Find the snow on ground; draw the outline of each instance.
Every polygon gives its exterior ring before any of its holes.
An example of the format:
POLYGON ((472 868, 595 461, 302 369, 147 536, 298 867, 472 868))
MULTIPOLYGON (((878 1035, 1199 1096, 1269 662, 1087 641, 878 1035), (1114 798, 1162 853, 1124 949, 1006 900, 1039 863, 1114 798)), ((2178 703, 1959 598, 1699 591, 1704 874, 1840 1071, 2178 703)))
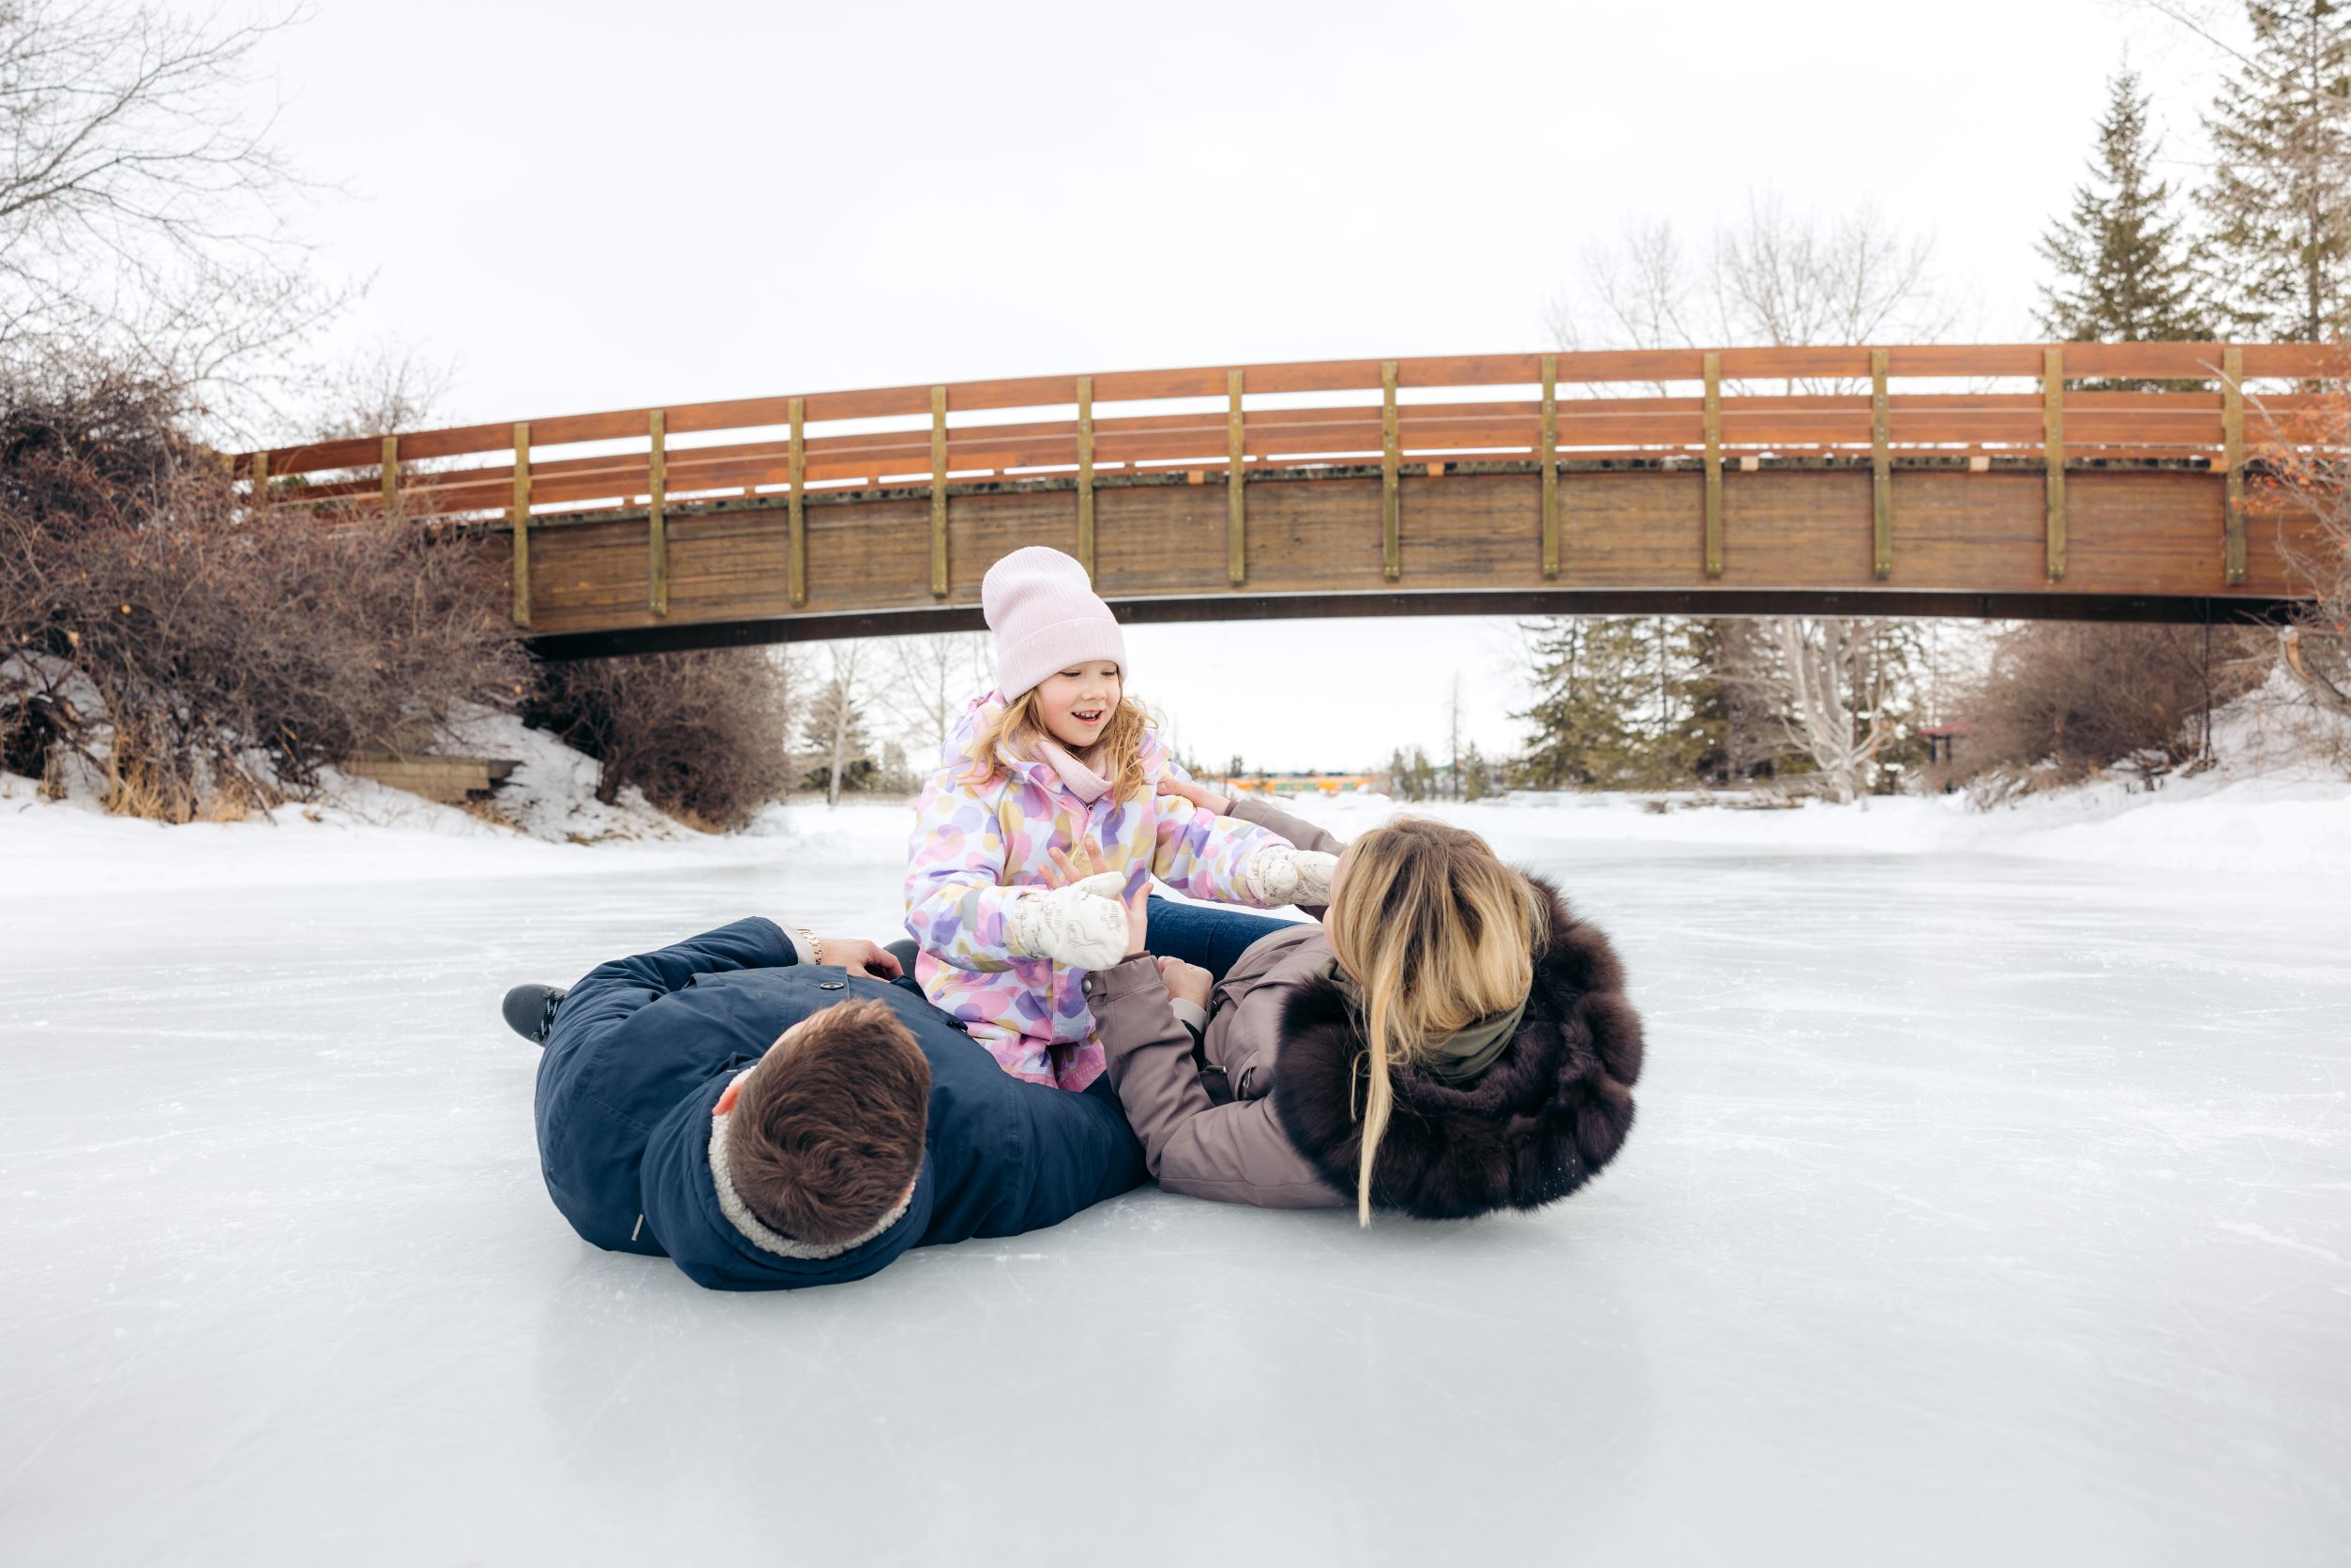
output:
MULTIPOLYGON (((539 832, 626 833, 588 846, 503 832, 460 811, 366 796, 264 823, 161 829, 0 792, 0 1540, 23 1562, 639 1562, 676 1551, 808 1561, 1777 1563, 2329 1563, 2351 1526, 2351 984, 2340 893, 2351 791, 2312 777, 2253 781, 2226 769, 2136 794, 2112 785, 1970 815, 1952 799, 1879 801, 1863 809, 1666 811, 1600 797, 1445 808, 1561 884, 1622 948, 1651 1034, 1637 1125, 1622 1159, 1587 1192, 1545 1213, 1447 1226, 1249 1211, 1138 1191, 1040 1235, 919 1252, 864 1285, 781 1296, 704 1293, 659 1260, 596 1253, 567 1231, 539 1186, 529 1111, 535 1054, 497 1022, 500 992, 755 912, 878 936, 896 925, 906 809, 793 806, 727 839, 640 819, 572 818, 579 778, 546 756, 539 832)), ((1349 832, 1393 807, 1345 798, 1304 804, 1349 832)))
MULTIPOLYGON (((0 866, 24 893, 68 888, 320 884, 701 866, 761 866, 899 855, 912 822, 903 802, 856 802, 833 811, 804 800, 768 809, 745 834, 698 834, 652 808, 633 788, 613 807, 594 800, 595 763, 508 716, 484 714, 459 739, 471 752, 521 761, 497 805, 516 829, 357 778, 336 778, 329 802, 281 807, 262 821, 169 827, 107 816, 87 801, 40 802, 30 781, 0 775, 0 866)), ((1844 807, 1818 802, 1768 810, 1740 797, 1646 799, 1618 794, 1515 794, 1493 803, 1409 806, 1371 793, 1306 798, 1292 804, 1347 837, 1403 808, 1437 814, 1496 838, 1554 846, 1644 844, 1660 848, 1880 854, 1980 853, 2099 865, 2351 876, 2351 776, 2317 752, 2351 740, 2328 729, 2275 685, 2215 716, 2215 768, 2148 782, 2121 776, 1979 808, 1966 794, 1879 798, 1844 807)))

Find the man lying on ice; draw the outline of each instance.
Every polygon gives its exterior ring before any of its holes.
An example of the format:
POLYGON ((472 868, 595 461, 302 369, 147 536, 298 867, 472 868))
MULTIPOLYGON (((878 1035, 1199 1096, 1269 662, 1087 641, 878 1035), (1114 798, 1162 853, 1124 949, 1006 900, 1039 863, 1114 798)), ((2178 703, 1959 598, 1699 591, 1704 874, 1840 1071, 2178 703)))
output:
POLYGON ((791 1289, 867 1278, 911 1247, 1047 1228, 1144 1180, 1143 1155, 1111 1093, 1069 1092, 1017 1080, 906 981, 898 958, 868 942, 790 935, 773 921, 754 916, 658 951, 602 964, 566 992, 524 985, 506 996, 506 1021, 543 1047, 535 1111, 543 1173, 555 1205, 584 1239, 606 1249, 670 1257, 697 1284, 722 1289, 791 1289))

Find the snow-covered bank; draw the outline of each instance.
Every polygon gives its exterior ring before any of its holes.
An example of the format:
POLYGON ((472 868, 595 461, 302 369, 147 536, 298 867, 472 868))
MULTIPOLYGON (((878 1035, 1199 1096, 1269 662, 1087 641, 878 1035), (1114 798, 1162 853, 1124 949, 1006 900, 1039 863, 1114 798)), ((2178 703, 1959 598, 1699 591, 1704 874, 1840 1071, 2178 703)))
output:
POLYGON ((320 885, 547 875, 726 865, 869 863, 901 857, 911 816, 902 803, 857 804, 829 813, 821 804, 772 807, 747 831, 731 835, 701 834, 661 818, 636 835, 554 841, 499 826, 467 812, 354 779, 333 805, 281 807, 263 820, 173 826, 113 816, 84 806, 39 801, 28 780, 0 776, 0 891, 26 894, 175 887, 320 885))
POLYGON ((86 784, 62 802, 42 800, 31 780, 0 774, 0 889, 28 893, 177 887, 316 885, 577 873, 646 867, 890 860, 902 856, 910 819, 902 803, 862 803, 828 813, 821 804, 773 807, 743 832, 721 836, 694 831, 655 808, 632 787, 610 806, 595 800, 596 762, 510 716, 485 713, 460 729, 456 744, 473 754, 516 760, 520 764, 497 795, 494 816, 436 803, 361 778, 330 774, 324 800, 281 807, 255 821, 170 825, 106 814, 86 784))
MULTIPOLYGON (((912 815, 902 801, 856 802, 830 811, 815 800, 771 807, 743 833, 709 836, 676 823, 628 790, 610 807, 595 800, 595 763, 507 716, 486 716, 462 742, 477 753, 520 760, 496 807, 514 826, 355 778, 338 779, 329 802, 282 807, 262 821, 169 827, 104 814, 87 800, 42 801, 30 781, 0 775, 0 889, 23 894, 167 887, 338 884, 694 867, 794 865, 895 867, 902 860, 912 815)), ((1348 837, 1404 808, 1439 816, 1481 833, 1512 855, 1540 856, 1575 846, 1631 846, 1780 854, 1984 854, 2158 869, 2340 877, 2351 873, 2351 782, 2324 755, 2343 736, 2310 732, 2311 716, 2276 686, 2215 715, 2213 767, 2146 782, 2114 777, 1979 807, 1964 795, 1890 797, 1842 807, 1819 803, 1769 809, 1603 793, 1517 793, 1494 802, 1404 807, 1383 795, 1307 796, 1291 805, 1348 837)))
MULTIPOLYGON (((1676 804, 1664 813, 1635 796, 1522 793, 1478 806, 1442 803, 1409 807, 1474 830, 1500 846, 1536 850, 1581 844, 1752 851, 1758 853, 1904 854, 1972 853, 2188 870, 2351 874, 2351 784, 2301 781, 2194 779, 2175 781, 2151 793, 2106 782, 1977 810, 1961 795, 1880 798, 1848 807, 1816 803, 1773 810, 1676 804)), ((1306 800, 1296 809, 1349 837, 1399 808, 1382 796, 1306 800)))
MULTIPOLYGON (((1435 815, 1483 834, 1510 854, 1538 854, 1579 845, 1749 852, 1763 854, 1979 854, 2182 870, 2351 875, 2351 783, 2206 777, 2172 780, 2152 792, 2106 782, 1976 810, 1961 795, 1884 798, 1851 807, 1813 804, 1785 810, 1680 806, 1661 813, 1642 799, 1619 795, 1524 793, 1476 806, 1443 802, 1409 807, 1377 794, 1291 801, 1299 812, 1349 837, 1405 808, 1435 815)), ((337 805, 281 807, 264 821, 169 827, 38 799, 27 780, 0 778, 0 883, 15 894, 167 887, 338 884, 737 865, 895 866, 903 854, 912 815, 902 802, 862 802, 829 810, 819 801, 772 807, 741 835, 701 835, 662 819, 586 841, 553 841, 500 827, 466 812, 355 780, 337 805)))

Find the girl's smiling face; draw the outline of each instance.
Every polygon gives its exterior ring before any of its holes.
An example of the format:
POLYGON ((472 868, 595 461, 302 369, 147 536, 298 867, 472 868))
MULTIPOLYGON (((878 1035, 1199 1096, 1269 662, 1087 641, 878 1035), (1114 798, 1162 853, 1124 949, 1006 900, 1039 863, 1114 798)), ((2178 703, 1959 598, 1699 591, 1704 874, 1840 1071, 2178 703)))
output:
POLYGON ((1037 688, 1041 717, 1050 736, 1072 752, 1083 753, 1100 740, 1122 699, 1122 680, 1118 664, 1097 660, 1073 666, 1047 677, 1037 688))

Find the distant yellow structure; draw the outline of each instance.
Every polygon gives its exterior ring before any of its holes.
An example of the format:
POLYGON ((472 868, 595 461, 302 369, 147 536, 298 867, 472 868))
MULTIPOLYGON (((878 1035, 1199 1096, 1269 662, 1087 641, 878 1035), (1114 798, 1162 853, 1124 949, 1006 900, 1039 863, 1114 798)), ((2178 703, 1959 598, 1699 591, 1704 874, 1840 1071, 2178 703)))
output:
POLYGON ((1271 775, 1249 777, 1228 777, 1219 783, 1226 791, 1237 792, 1298 794, 1312 792, 1332 795, 1368 790, 1379 780, 1379 776, 1314 775, 1271 775))

